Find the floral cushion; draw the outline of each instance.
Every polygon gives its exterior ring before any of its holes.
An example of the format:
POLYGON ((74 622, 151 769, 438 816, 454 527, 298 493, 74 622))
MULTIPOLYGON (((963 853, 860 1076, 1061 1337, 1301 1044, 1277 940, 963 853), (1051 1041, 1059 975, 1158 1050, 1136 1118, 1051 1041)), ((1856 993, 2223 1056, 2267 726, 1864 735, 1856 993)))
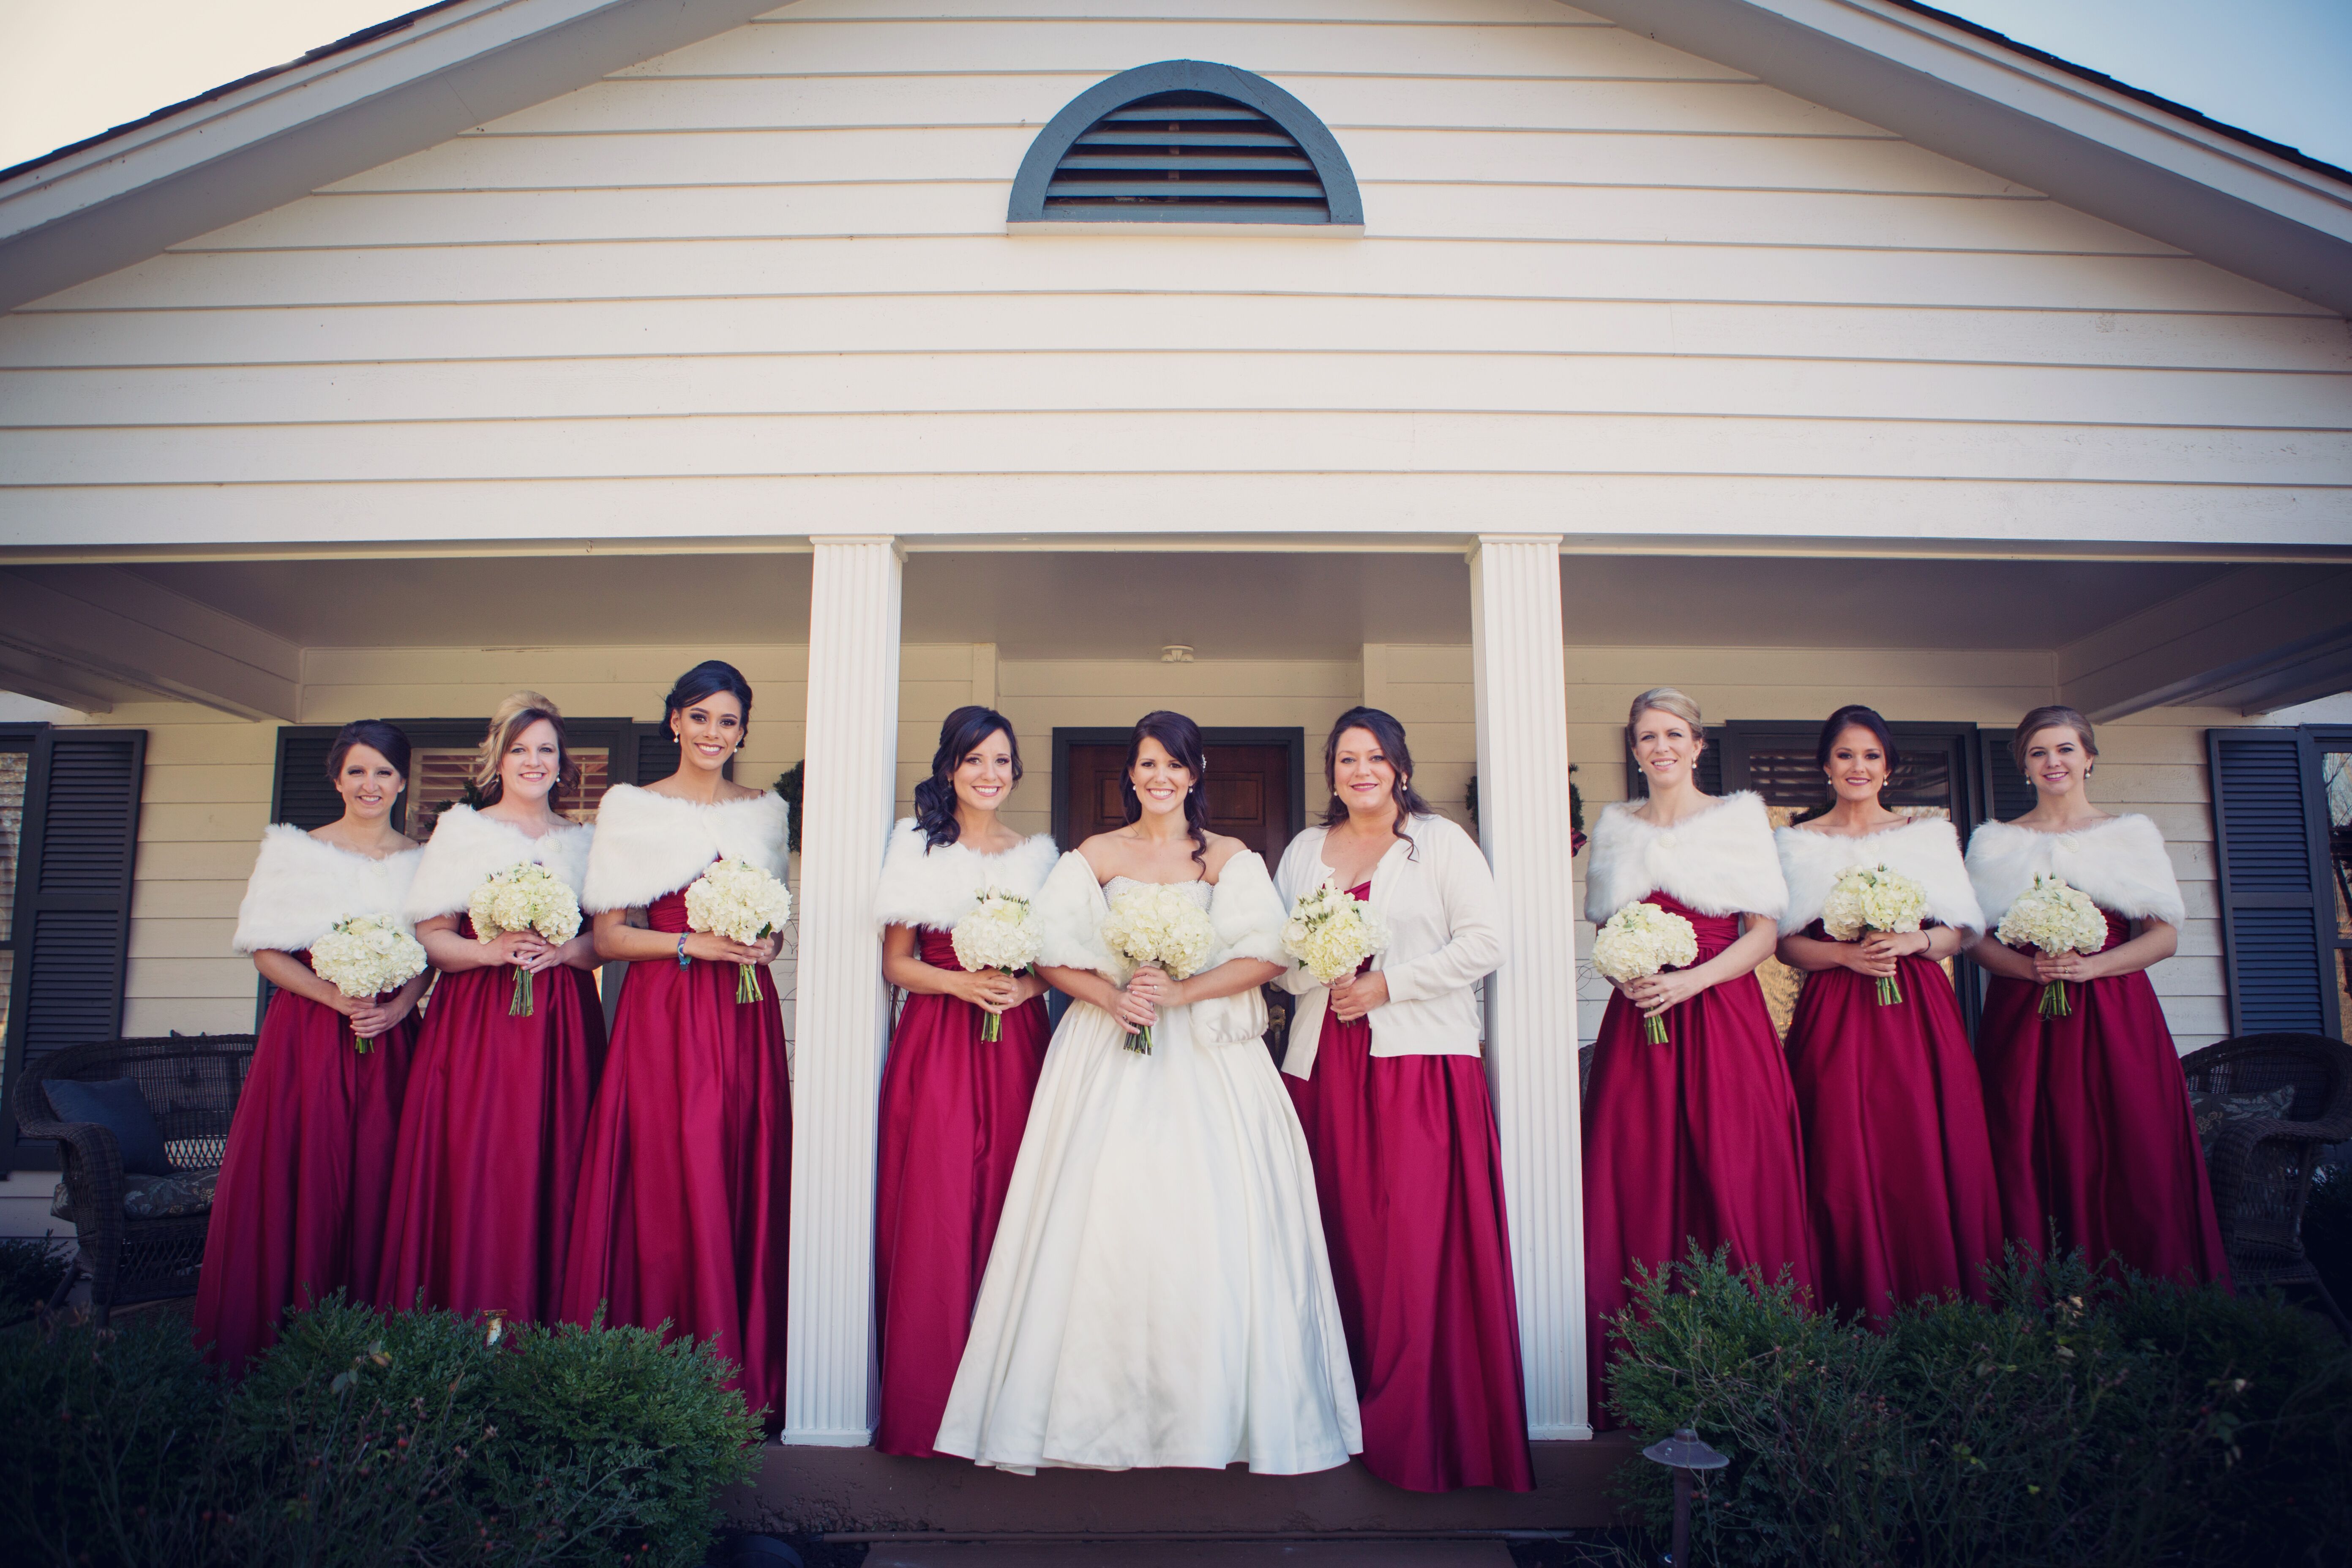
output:
MULTIPOLYGON (((136 1219, 183 1217, 209 1212, 219 1172, 216 1166, 163 1174, 127 1174, 123 1208, 127 1217, 136 1219)), ((50 1214, 58 1219, 75 1220, 67 1182, 57 1184, 50 1214)))
POLYGON ((2284 1119, 2294 1101, 2295 1090, 2291 1084, 2259 1093, 2248 1094, 2204 1093, 2191 1095, 2192 1113, 2200 1140, 2209 1158, 2223 1126, 2230 1121, 2255 1119, 2273 1120, 2284 1119))

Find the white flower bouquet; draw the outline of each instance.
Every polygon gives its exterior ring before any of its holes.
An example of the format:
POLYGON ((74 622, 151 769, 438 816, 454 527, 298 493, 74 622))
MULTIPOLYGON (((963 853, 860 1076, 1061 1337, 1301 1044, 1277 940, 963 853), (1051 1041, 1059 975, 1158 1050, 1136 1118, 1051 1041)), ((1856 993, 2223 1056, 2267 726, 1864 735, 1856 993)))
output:
MULTIPOLYGON (((689 930, 715 933, 748 946, 781 931, 789 918, 792 900, 785 886, 767 871, 738 858, 716 862, 686 889, 685 900, 689 930)), ((753 964, 739 964, 738 1005, 763 999, 753 964)))
MULTIPOLYGON (((1101 937, 1108 952, 1135 969, 1153 965, 1179 981, 1198 971, 1214 946, 1214 931, 1207 913, 1184 892, 1184 883, 1131 886, 1111 900, 1101 937)), ((1129 1037, 1127 1047, 1143 1055, 1151 1050, 1150 1029, 1147 1026, 1129 1037)))
MULTIPOLYGON (((995 969, 1014 975, 1028 968, 1039 952, 1040 934, 1032 918, 1029 900, 992 888, 983 891, 976 907, 957 922, 950 934, 957 962, 970 972, 995 969)), ((980 1039, 992 1043, 1001 1038, 1001 1015, 984 1011, 980 1039)))
MULTIPOLYGON (((412 934, 381 915, 362 915, 342 921, 311 944, 310 952, 311 970, 350 998, 371 998, 399 988, 424 972, 427 961, 425 950, 412 934)), ((373 1038, 354 1035, 355 1049, 363 1054, 373 1049, 373 1038)))
MULTIPOLYGON (((2107 935, 2106 918, 2088 896, 2054 876, 2036 875, 2032 887, 2019 897, 2002 916, 1995 931, 1996 940, 2011 948, 2033 948, 2052 956, 2070 950, 2089 955, 2105 948, 2107 935)), ((2042 1016, 2070 1016, 2072 1009, 2063 981, 2046 982, 2038 1006, 2042 1016)))
MULTIPOLYGON (((1696 962, 1697 951, 1695 929, 1686 918, 1645 902, 1634 902, 1618 910, 1598 931, 1591 954, 1595 970, 1606 978, 1620 984, 1696 962)), ((1649 1043, 1667 1043, 1668 1034, 1663 1016, 1645 1018, 1645 1034, 1649 1043)))
MULTIPOLYGON (((1838 942, 1859 942, 1872 932, 1904 934, 1918 931, 1926 913, 1926 895, 1916 882, 1882 865, 1874 868, 1849 867, 1839 872, 1823 903, 1821 918, 1825 931, 1838 942)), ((1876 1000, 1882 1006, 1903 1001, 1894 975, 1877 977, 1876 1000)))
MULTIPOLYGON (((488 944, 509 931, 532 931, 548 942, 560 946, 578 934, 583 918, 575 894, 570 886, 541 864, 526 862, 489 874, 469 898, 467 910, 478 942, 488 944)), ((536 1011, 532 972, 520 967, 516 970, 509 1016, 530 1016, 536 1011)))
POLYGON ((1369 904, 1349 891, 1327 887, 1302 893, 1283 931, 1284 952, 1303 964, 1317 980, 1326 986, 1352 973, 1368 958, 1386 948, 1388 937, 1383 922, 1369 904))

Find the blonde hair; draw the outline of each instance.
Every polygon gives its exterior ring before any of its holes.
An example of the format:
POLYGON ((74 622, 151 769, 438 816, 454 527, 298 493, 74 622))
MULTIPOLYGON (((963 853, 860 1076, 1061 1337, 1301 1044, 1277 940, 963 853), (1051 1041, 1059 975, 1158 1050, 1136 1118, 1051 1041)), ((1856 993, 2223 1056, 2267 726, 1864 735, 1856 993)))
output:
POLYGON ((507 697, 494 711, 485 739, 480 745, 472 781, 486 805, 497 804, 503 793, 499 769, 505 753, 522 732, 542 719, 553 727, 558 746, 557 777, 552 794, 577 787, 581 775, 580 764, 570 751, 561 712, 549 699, 534 691, 520 690, 507 697))
POLYGON ((1635 730, 1642 713, 1650 710, 1664 711, 1687 722, 1703 749, 1705 743, 1704 726, 1700 710, 1695 700, 1677 689, 1664 686, 1647 689, 1634 699, 1629 710, 1626 730, 1626 742, 1629 749, 1633 746, 1635 730))
POLYGON ((2029 711, 2017 726, 2010 744, 2011 755, 2021 771, 2024 770, 2026 746, 2032 736, 2043 729, 2066 728, 2074 731, 2091 758, 2095 759, 2098 754, 2091 721, 2076 709, 2064 705, 2046 705, 2029 711))

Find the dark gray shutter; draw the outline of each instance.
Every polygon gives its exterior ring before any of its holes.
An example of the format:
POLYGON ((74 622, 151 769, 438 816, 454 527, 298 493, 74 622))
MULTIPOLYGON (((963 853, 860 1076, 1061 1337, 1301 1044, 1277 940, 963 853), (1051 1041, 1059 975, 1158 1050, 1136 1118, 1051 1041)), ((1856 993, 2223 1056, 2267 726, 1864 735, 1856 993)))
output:
POLYGON ((631 782, 642 786, 670 776, 677 770, 680 761, 680 745, 666 724, 639 724, 635 729, 635 772, 631 782))
MULTIPOLYGON (((25 1063, 68 1046, 113 1039, 121 1028, 145 737, 144 730, 50 729, 36 742, 30 767, 15 915, 18 949, 5 1047, 7 1095, 25 1063)), ((15 1148, 14 1112, 0 1109, 6 1119, 0 1148, 15 1148)))
POLYGON ((1979 749, 1983 761, 1982 785, 1988 820, 2012 821, 2033 809, 2037 795, 2031 782, 2016 763, 2011 752, 2011 731, 1987 727, 1979 731, 1979 749))
POLYGON ((338 820, 344 814, 342 798, 326 776, 326 764, 340 726, 280 726, 279 731, 270 822, 289 823, 308 832, 338 820))
POLYGON ((2317 815, 2316 768, 2310 740, 2298 730, 2209 729, 2208 739, 2231 1027, 2238 1036, 2278 1031, 2336 1034, 2338 1024, 2330 967, 2333 913, 2326 871, 2324 819, 2317 815))

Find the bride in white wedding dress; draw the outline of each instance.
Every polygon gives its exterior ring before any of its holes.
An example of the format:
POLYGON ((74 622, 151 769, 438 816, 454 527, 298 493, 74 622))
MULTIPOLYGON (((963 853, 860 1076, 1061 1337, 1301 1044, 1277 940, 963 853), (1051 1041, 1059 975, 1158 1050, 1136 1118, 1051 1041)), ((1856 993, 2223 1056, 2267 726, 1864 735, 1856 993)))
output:
POLYGON ((1074 998, 1051 1043, 936 1448, 1002 1468, 1248 1466, 1254 1472, 1297 1475, 1341 1466, 1361 1445, 1357 1400, 1319 1216, 1309 1151, 1260 1034, 1266 1020, 1257 987, 1285 967, 1279 937, 1286 916, 1260 857, 1205 829, 1201 731, 1181 714, 1150 713, 1135 727, 1124 793, 1131 822, 1065 855, 1034 901, 1045 977, 1074 998), (1217 944, 1198 974, 1180 982, 1150 966, 1126 975, 1100 938, 1109 902, 1128 883, 1179 884, 1210 913, 1217 944), (1149 1054, 1129 1048, 1135 1031, 1149 1026, 1149 1054))

